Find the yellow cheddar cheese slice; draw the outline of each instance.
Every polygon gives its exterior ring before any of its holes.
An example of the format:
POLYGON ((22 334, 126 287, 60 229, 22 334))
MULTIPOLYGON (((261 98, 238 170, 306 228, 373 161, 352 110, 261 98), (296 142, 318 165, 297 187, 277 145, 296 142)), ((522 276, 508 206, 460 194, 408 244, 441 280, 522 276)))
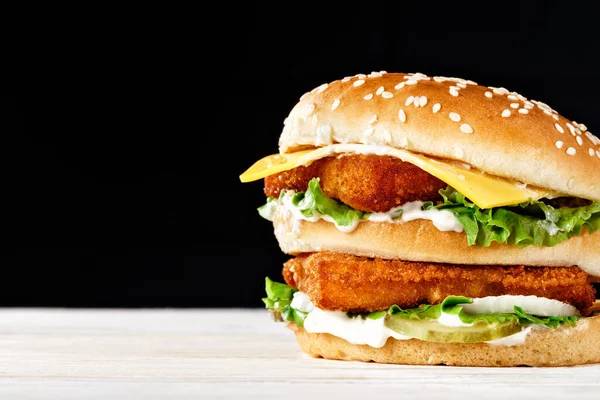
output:
POLYGON ((386 155, 396 157, 403 161, 415 165, 453 187, 481 208, 489 208, 515 204, 550 196, 558 195, 551 191, 533 187, 511 180, 489 175, 456 162, 449 162, 437 160, 405 150, 383 146, 374 146, 355 144, 335 144, 328 146, 286 154, 276 154, 268 156, 256 162, 240 176, 241 182, 248 182, 257 180, 273 174, 288 170, 296 167, 309 164, 313 161, 335 154, 365 154, 386 155))

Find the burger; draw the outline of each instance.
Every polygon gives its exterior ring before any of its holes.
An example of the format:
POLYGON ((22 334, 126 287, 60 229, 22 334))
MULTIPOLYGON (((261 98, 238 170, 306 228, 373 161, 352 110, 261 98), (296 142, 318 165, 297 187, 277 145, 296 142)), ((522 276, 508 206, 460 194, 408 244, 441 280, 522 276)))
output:
POLYGON ((301 350, 314 357, 399 364, 478 366, 568 366, 600 362, 600 309, 594 284, 600 281, 600 140, 583 125, 564 117, 548 105, 501 87, 484 86, 462 78, 381 72, 351 76, 321 85, 303 95, 284 121, 277 154, 262 158, 240 175, 242 183, 263 179, 266 203, 258 208, 259 215, 272 222, 280 250, 291 257, 283 264, 282 279, 266 279, 266 296, 262 299, 276 320, 284 322, 294 333, 301 350))

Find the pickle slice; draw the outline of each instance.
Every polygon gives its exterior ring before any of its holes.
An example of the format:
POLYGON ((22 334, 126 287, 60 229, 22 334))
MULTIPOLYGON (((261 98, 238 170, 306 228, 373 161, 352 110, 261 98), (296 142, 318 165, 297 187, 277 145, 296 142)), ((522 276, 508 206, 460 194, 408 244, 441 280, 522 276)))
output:
POLYGON ((457 342, 462 343, 470 343, 483 342, 502 338, 520 332, 522 328, 520 324, 516 321, 487 323, 486 321, 480 321, 470 326, 461 326, 457 327, 442 325, 436 320, 431 319, 419 320, 413 320, 388 316, 386 318, 385 325, 389 328, 404 335, 425 341, 445 343, 457 342))

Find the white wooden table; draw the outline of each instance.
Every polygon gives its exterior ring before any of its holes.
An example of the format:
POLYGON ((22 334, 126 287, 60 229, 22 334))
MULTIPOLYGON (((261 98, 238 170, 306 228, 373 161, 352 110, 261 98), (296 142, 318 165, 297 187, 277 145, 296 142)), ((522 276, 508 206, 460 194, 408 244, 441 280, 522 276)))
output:
POLYGON ((313 359, 300 351, 291 332, 280 323, 273 323, 265 310, 120 310, 0 309, 0 399, 178 399, 219 398, 295 399, 312 400, 316 398, 341 399, 392 397, 406 399, 498 399, 509 400, 538 398, 551 399, 600 399, 600 366, 587 366, 571 368, 516 368, 494 369, 443 367, 411 367, 313 359))

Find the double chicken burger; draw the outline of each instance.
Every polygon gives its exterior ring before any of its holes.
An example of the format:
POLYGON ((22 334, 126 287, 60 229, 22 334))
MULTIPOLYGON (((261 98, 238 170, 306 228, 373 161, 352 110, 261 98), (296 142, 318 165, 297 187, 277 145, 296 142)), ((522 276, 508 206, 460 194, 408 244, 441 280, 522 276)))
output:
POLYGON ((351 76, 319 86, 302 96, 285 120, 279 143, 279 153, 259 160, 240 176, 242 183, 263 179, 266 203, 258 208, 259 215, 273 223, 275 236, 282 251, 291 257, 283 266, 282 279, 266 279, 265 304, 275 318, 291 327, 302 350, 310 355, 330 359, 372 361, 381 363, 477 366, 566 366, 600 362, 600 314, 594 283, 600 281, 600 140, 582 124, 565 118, 548 105, 501 87, 482 86, 468 79, 412 74, 380 72, 351 76))

